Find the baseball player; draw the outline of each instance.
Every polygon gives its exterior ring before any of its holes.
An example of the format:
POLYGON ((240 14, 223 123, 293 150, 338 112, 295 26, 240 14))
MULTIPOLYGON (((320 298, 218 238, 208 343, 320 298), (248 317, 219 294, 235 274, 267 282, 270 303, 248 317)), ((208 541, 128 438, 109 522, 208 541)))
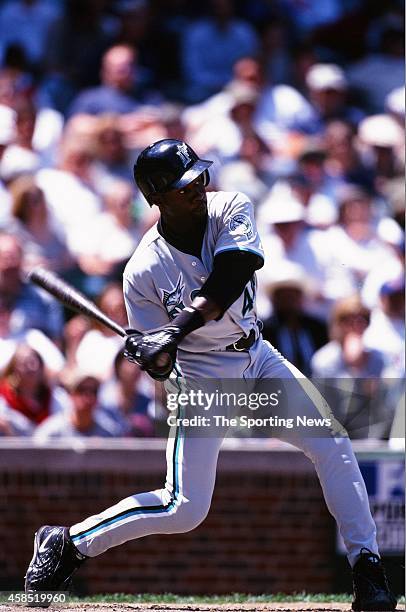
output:
MULTIPOLYGON (((314 463, 328 507, 337 522, 348 552, 348 559, 353 569, 354 599, 353 610, 395 610, 397 601, 388 586, 376 541, 376 528, 370 512, 366 489, 349 440, 333 417, 326 403, 312 384, 267 342, 262 339, 255 309, 255 271, 263 266, 263 253, 255 222, 252 204, 244 194, 236 192, 206 192, 212 162, 200 159, 187 143, 166 138, 151 145, 141 152, 134 167, 135 181, 150 205, 159 207, 160 219, 145 235, 126 267, 124 274, 124 294, 130 327, 136 330, 126 339, 126 354, 158 381, 179 374, 185 379, 284 380, 288 394, 286 408, 292 405, 296 415, 311 418, 329 418, 329 435, 304 436, 300 430, 279 430, 278 437, 285 439, 303 451, 314 463)), ((127 541, 151 534, 185 532, 198 527, 209 511, 215 480, 217 458, 224 435, 190 435, 179 418, 168 439, 166 483, 162 489, 133 495, 71 527, 43 526, 36 532, 33 558, 27 571, 25 587, 28 592, 67 589, 73 573, 83 562, 127 541)))

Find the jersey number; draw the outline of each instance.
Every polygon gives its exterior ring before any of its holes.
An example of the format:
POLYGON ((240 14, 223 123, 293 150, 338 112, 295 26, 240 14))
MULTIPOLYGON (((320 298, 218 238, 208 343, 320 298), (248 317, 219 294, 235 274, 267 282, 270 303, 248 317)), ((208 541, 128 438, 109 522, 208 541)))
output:
POLYGON ((243 299, 242 316, 245 316, 249 311, 253 309, 256 293, 256 279, 255 274, 251 279, 249 285, 248 284, 244 290, 243 299))

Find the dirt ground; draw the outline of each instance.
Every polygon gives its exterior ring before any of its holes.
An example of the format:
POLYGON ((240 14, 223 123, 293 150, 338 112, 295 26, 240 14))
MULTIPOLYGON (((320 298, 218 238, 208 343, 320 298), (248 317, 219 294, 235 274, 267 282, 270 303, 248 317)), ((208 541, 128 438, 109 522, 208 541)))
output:
MULTIPOLYGON (((295 602, 297 603, 267 603, 263 604, 257 603, 231 604, 150 604, 141 604, 137 603, 133 604, 110 604, 102 603, 74 604, 50 608, 49 611, 72 612, 140 612, 144 611, 163 612, 274 612, 322 612, 326 611, 333 612, 349 612, 351 607, 350 604, 336 603, 327 603, 323 604, 319 603, 295 602)), ((16 608, 22 612, 32 612, 32 608, 17 606, 2 605, 1 608, 2 612, 16 612, 16 608)), ((403 610, 398 606, 397 610, 403 610)))

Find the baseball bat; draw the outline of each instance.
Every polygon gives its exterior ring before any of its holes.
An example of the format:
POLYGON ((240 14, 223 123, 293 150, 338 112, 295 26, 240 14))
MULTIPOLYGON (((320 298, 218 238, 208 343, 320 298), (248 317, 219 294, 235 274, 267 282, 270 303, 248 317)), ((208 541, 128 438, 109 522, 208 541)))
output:
POLYGON ((92 319, 95 319, 119 335, 123 337, 127 336, 125 329, 105 314, 89 299, 56 275, 48 270, 41 268, 35 268, 29 273, 28 278, 34 283, 44 289, 69 308, 92 319))

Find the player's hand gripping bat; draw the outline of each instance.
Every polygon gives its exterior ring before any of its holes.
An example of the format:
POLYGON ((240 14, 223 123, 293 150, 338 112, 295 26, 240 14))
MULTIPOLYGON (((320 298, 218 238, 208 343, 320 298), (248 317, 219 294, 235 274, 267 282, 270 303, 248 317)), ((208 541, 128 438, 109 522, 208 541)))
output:
MULTIPOLYGON (((135 337, 142 339, 143 335, 135 330, 126 330, 100 310, 93 302, 73 287, 52 272, 42 268, 35 268, 29 274, 29 280, 44 289, 69 308, 75 311, 101 323, 119 335, 124 338, 135 337)), ((167 372, 172 370, 173 364, 173 358, 167 353, 161 353, 156 359, 154 366, 158 372, 161 370, 167 372)))

